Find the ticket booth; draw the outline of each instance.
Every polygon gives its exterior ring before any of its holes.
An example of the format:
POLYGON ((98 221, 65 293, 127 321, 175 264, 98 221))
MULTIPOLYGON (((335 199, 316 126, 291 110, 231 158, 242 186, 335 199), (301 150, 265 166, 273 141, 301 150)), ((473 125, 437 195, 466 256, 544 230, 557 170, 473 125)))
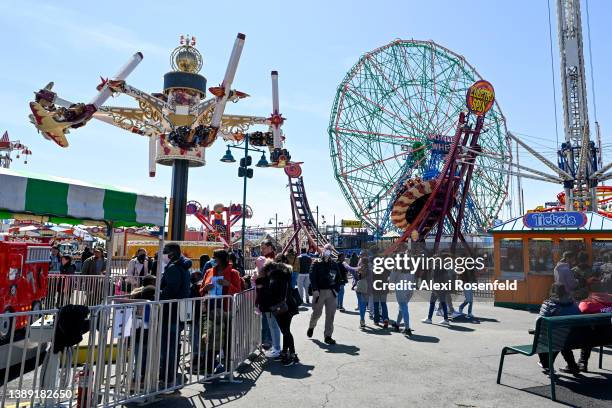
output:
POLYGON ((504 280, 517 280, 517 291, 496 291, 495 296, 495 306, 538 310, 542 302, 547 297, 554 278, 554 268, 563 253, 567 251, 587 253, 591 262, 604 262, 612 260, 612 219, 593 212, 551 212, 545 213, 531 212, 523 216, 506 222, 491 229, 494 241, 495 279, 504 280))

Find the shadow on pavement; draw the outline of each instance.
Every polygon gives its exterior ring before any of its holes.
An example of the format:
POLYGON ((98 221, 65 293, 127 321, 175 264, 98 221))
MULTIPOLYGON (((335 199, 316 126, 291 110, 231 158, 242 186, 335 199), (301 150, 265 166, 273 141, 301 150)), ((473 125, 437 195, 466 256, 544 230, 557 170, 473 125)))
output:
POLYGON ((348 315, 352 315, 356 316, 359 315, 359 312, 358 312, 347 310, 343 311, 338 311, 338 313, 340 313, 348 315))
POLYGON ((437 337, 433 336, 420 335, 416 334, 413 333, 413 335, 409 337, 410 336, 406 336, 407 339, 413 341, 417 342, 432 343, 437 343, 441 340, 437 337))
POLYGON ((263 369, 268 372, 272 375, 281 376, 286 378, 297 379, 303 379, 312 376, 311 372, 314 368, 314 366, 301 363, 296 364, 288 367, 283 366, 280 362, 276 362, 271 360, 264 365, 263 369))
MULTIPOLYGON (((237 375, 233 378, 237 381, 233 383, 222 380, 216 379, 203 384, 204 390, 194 395, 188 397, 177 393, 170 395, 161 397, 157 400, 149 404, 125 404, 129 407, 163 408, 168 407, 177 408, 200 407, 218 407, 235 401, 243 397, 254 387, 257 380, 263 372, 267 359, 259 357, 250 364, 241 366, 236 371, 237 375)), ((188 393, 201 385, 195 384, 186 387, 183 392, 188 393)))
POLYGON ((338 343, 334 345, 329 345, 316 339, 312 339, 312 342, 319 346, 322 349, 326 350, 327 353, 331 353, 346 354, 353 356, 358 356, 359 354, 360 348, 356 346, 352 345, 347 345, 338 343))
POLYGON ((449 330, 463 332, 472 332, 476 330, 474 329, 469 327, 458 325, 451 324, 448 328, 449 330))
POLYGON ((361 331, 368 334, 381 335, 391 335, 391 333, 390 329, 385 329, 381 327, 371 327, 367 326, 363 328, 361 328, 361 331))
MULTIPOLYGON (((589 376, 574 377, 562 375, 557 377, 556 386, 556 402, 570 406, 585 407, 608 407, 612 406, 612 374, 597 372, 597 376, 593 377, 589 376)), ((550 399, 550 387, 548 383, 547 385, 524 388, 523 391, 550 399)))

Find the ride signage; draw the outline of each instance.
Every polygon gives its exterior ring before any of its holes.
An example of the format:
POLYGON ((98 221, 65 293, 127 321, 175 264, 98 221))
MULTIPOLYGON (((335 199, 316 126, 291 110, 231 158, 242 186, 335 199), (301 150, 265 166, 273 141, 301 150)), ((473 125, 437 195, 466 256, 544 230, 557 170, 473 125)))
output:
POLYGON ((529 212, 523 218, 523 222, 526 227, 531 228, 582 228, 587 222, 587 218, 585 214, 581 212, 529 212))
POLYGON ((495 99, 495 93, 492 84, 485 80, 479 80, 472 85, 468 90, 466 96, 466 103, 469 111, 479 116, 485 115, 491 108, 495 99))

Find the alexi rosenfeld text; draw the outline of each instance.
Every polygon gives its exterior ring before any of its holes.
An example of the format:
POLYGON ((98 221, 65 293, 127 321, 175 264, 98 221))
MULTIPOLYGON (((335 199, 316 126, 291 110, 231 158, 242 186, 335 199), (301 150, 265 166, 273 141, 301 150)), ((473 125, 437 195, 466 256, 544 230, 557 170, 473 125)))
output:
POLYGON ((390 257, 373 257, 372 271, 375 275, 372 286, 375 291, 387 290, 391 291, 400 290, 449 291, 478 290, 496 290, 503 291, 508 290, 513 291, 517 290, 517 280, 512 280, 480 282, 476 279, 462 279, 462 274, 473 272, 475 276, 486 269, 485 258, 481 257, 424 256, 414 256, 400 253, 390 257), (395 282, 375 277, 383 275, 387 271, 395 271, 403 273, 408 273, 413 275, 418 272, 433 271, 447 271, 446 279, 441 279, 439 275, 436 279, 424 279, 418 282, 413 279, 401 279, 395 282))

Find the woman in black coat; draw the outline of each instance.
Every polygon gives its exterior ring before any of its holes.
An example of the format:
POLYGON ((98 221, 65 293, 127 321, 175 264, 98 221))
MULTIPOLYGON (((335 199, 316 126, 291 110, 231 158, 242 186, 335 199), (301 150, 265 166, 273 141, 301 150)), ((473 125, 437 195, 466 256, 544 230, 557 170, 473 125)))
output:
POLYGON ((282 365, 289 366, 300 362, 295 351, 294 339, 290 329, 292 319, 298 312, 298 306, 293 300, 291 293, 291 285, 292 269, 286 262, 288 261, 284 255, 279 255, 274 262, 270 262, 265 265, 262 272, 266 279, 261 279, 262 286, 260 290, 260 307, 262 311, 268 311, 274 313, 277 322, 283 336, 283 347, 281 357, 282 365))

